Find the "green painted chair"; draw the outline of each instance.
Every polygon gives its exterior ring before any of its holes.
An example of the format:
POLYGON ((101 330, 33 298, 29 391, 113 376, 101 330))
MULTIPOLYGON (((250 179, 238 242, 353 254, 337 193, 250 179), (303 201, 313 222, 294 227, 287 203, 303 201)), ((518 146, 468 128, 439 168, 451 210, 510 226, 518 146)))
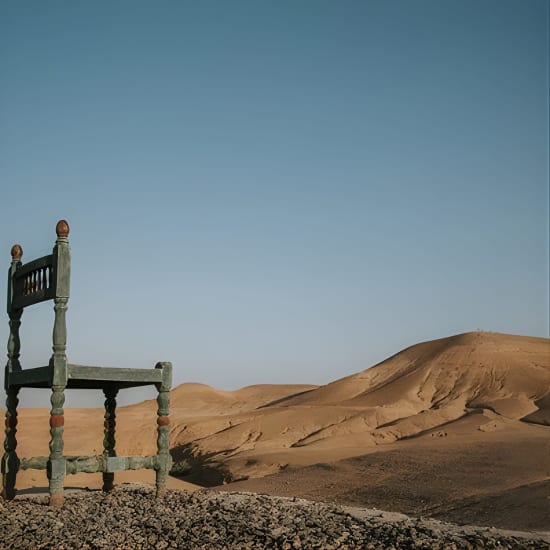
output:
POLYGON ((169 395, 172 373, 172 363, 160 362, 150 369, 109 368, 77 365, 68 362, 66 354, 66 315, 70 284, 70 249, 68 240, 69 226, 65 220, 60 220, 56 227, 57 240, 51 254, 23 264, 21 260, 23 253, 21 246, 13 245, 11 252, 12 259, 8 277, 7 311, 9 316, 8 362, 5 369, 6 413, 4 452, 1 463, 4 499, 12 499, 15 495, 16 476, 19 469, 46 469, 49 482, 50 505, 56 506, 63 503, 64 476, 80 472, 103 472, 103 490, 108 491, 113 487, 114 471, 145 469, 156 469, 157 496, 165 491, 167 478, 171 465, 169 450, 169 395), (157 435, 157 454, 152 456, 117 457, 115 450, 115 414, 117 393, 120 389, 154 384, 158 390, 157 435), (64 389, 101 389, 105 396, 104 451, 101 456, 63 456, 64 405, 64 389), (51 391, 50 434, 49 457, 17 458, 16 447, 18 394, 21 388, 46 388, 51 391), (20 344, 19 331, 23 310, 27 307, 46 300, 53 300, 55 316, 53 331, 53 353, 47 366, 23 369, 20 363, 20 344))

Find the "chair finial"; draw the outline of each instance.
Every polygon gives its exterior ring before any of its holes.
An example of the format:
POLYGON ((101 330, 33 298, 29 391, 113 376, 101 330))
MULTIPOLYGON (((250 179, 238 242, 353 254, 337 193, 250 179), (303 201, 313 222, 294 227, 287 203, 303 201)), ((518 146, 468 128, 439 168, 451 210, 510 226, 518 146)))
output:
POLYGON ((15 261, 20 261, 23 255, 23 251, 22 247, 18 244, 16 244, 12 246, 11 251, 12 260, 15 261))
POLYGON ((63 220, 59 220, 56 226, 56 233, 58 237, 68 237, 70 229, 69 226, 68 222, 66 220, 62 219, 63 220))

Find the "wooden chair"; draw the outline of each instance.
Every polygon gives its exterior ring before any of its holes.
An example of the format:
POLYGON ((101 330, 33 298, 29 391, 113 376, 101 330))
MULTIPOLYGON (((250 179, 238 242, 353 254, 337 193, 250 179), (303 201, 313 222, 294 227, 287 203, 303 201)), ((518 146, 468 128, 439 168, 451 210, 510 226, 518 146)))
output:
POLYGON ((1 463, 4 499, 14 499, 16 476, 19 469, 46 469, 49 481, 50 505, 57 506, 63 504, 64 475, 80 472, 103 472, 103 491, 109 491, 113 486, 114 472, 132 469, 156 469, 157 496, 165 491, 167 477, 172 463, 169 451, 169 393, 171 385, 172 365, 168 362, 160 362, 150 369, 109 368, 85 366, 68 363, 66 353, 66 313, 69 296, 70 272, 69 224, 63 219, 56 226, 57 239, 52 254, 34 260, 25 264, 21 262, 23 252, 21 246, 13 245, 11 252, 12 260, 8 278, 7 308, 9 319, 8 361, 5 369, 6 413, 4 452, 1 463), (155 384, 158 391, 157 434, 157 454, 152 456, 117 457, 115 451, 115 420, 116 398, 119 389, 155 384), (96 456, 63 456, 64 393, 64 389, 101 389, 105 396, 104 453, 96 456), (50 435, 50 456, 18 459, 16 445, 18 392, 22 388, 51 388, 50 435), (25 369, 21 368, 19 329, 24 308, 46 300, 54 300, 53 353, 47 366, 25 369))

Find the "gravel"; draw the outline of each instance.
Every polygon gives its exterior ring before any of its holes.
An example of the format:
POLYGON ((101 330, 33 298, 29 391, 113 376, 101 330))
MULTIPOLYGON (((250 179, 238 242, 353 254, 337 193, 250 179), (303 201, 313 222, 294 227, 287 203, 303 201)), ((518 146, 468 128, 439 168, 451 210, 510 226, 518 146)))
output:
POLYGON ((160 499, 155 499, 151 488, 143 486, 119 486, 109 493, 95 491, 67 494, 62 508, 49 508, 46 497, 27 496, 8 502, 0 501, 0 548, 5 549, 157 549, 179 548, 184 549, 302 549, 316 548, 326 550, 338 548, 391 549, 429 549, 520 548, 533 549, 550 548, 549 544, 541 539, 531 539, 502 534, 489 529, 466 532, 443 527, 437 528, 422 519, 402 518, 394 521, 382 516, 359 517, 335 505, 313 502, 295 498, 285 498, 246 493, 218 493, 205 490, 192 493, 169 491, 160 499))

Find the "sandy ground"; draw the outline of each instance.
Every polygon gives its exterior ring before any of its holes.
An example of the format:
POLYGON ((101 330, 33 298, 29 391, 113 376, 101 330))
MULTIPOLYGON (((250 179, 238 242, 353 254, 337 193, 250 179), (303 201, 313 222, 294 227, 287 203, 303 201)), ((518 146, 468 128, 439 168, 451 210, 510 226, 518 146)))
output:
POLYGON ((224 491, 248 491, 281 496, 289 496, 403 513, 416 517, 430 517, 461 524, 468 524, 529 531, 550 531, 550 442, 546 431, 534 429, 520 438, 512 438, 508 433, 494 433, 475 442, 460 436, 441 438, 403 441, 369 454, 339 461, 319 464, 298 468, 292 467, 270 476, 227 484, 214 489, 224 491))
MULTIPOLYGON (((21 473, 18 477, 18 485, 17 498, 32 494, 41 494, 46 495, 48 492, 48 482, 44 471, 30 470, 21 473)), ((79 491, 84 489, 95 490, 101 489, 102 485, 102 478, 101 474, 75 474, 66 478, 65 491, 79 491)), ((155 471, 143 470, 141 471, 133 471, 119 472, 115 474, 115 484, 132 484, 137 483, 155 486, 155 471)), ((174 477, 169 476, 166 486, 170 489, 192 492, 202 488, 196 485, 174 477)))
MULTIPOLYGON (((171 391, 171 441, 173 457, 182 471, 189 471, 184 481, 171 479, 171 488, 194 489, 189 483, 213 486, 232 481, 227 487, 386 509, 392 511, 514 529, 550 530, 550 340, 492 333, 467 333, 412 346, 375 366, 326 385, 259 385, 226 392, 200 384, 184 384, 171 391)), ((148 401, 117 410, 117 455, 154 454, 156 450, 156 402, 148 401)), ((67 409, 65 421, 65 455, 101 454, 103 434, 103 411, 99 409, 67 409)), ((21 409, 18 430, 18 452, 20 456, 48 455, 48 409, 21 409)), ((19 474, 17 486, 22 490, 47 486, 44 472, 30 470, 19 474)), ((101 475, 83 474, 67 478, 67 486, 100 487, 101 475)), ((153 481, 155 472, 130 472, 117 475, 117 481, 153 481)))

